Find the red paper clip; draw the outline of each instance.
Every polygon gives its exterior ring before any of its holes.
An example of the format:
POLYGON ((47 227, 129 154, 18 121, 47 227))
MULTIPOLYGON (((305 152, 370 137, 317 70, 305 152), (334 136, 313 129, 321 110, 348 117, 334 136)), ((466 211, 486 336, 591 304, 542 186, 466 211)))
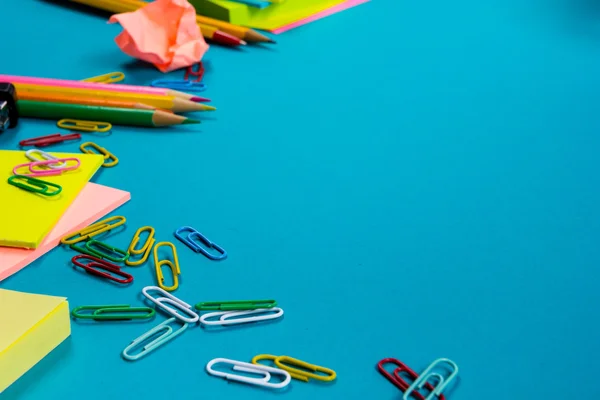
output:
POLYGON ((185 80, 189 80, 189 76, 191 75, 196 77, 196 82, 200 82, 202 80, 205 70, 203 65, 202 62, 200 62, 196 64, 196 70, 194 70, 194 65, 189 66, 186 70, 184 77, 185 80))
MULTIPOLYGON (((420 376, 404 363, 394 358, 385 358, 377 363, 377 368, 382 375, 403 392, 405 392, 411 385, 400 375, 403 373, 414 381, 420 376), (388 363, 393 364, 397 367, 393 372, 393 374, 389 373, 383 366, 388 363)), ((420 400, 425 400, 425 397, 420 393, 415 391, 411 395, 420 400)), ((426 390, 433 391, 435 388, 429 382, 425 386, 426 390)), ((445 400, 445 396, 443 394, 438 397, 439 400, 445 400)))
POLYGON ((45 147, 56 143, 60 143, 69 140, 81 139, 81 134, 77 133, 62 135, 58 133, 55 134, 33 138, 21 141, 19 144, 21 146, 26 146, 45 147))
POLYGON ((122 271, 119 266, 93 256, 84 254, 75 256, 71 260, 75 265, 84 269, 87 273, 110 280, 122 284, 127 284, 133 282, 133 276, 122 271), (99 269, 108 271, 118 276, 120 276, 127 279, 118 279, 109 273, 99 271, 99 269), (84 259, 91 260, 86 265, 77 260, 84 259))

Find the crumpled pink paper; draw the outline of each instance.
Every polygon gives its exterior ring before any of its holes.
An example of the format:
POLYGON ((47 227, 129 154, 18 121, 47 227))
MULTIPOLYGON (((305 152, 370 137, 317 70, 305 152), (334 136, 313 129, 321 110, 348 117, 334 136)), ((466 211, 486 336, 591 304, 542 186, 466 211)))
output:
POLYGON ((125 30, 114 39, 123 52, 133 57, 152 63, 162 72, 167 72, 192 65, 200 61, 209 47, 206 43, 196 22, 196 13, 194 7, 186 0, 156 0, 133 12, 123 13, 111 16, 109 23, 119 22, 125 30))

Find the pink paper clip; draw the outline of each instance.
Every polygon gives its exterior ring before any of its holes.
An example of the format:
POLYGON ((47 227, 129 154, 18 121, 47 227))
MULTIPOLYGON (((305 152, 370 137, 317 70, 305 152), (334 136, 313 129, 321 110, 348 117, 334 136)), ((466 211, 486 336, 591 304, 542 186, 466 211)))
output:
POLYGON ((33 177, 50 176, 59 175, 65 172, 77 169, 80 165, 80 160, 76 158, 61 158, 59 159, 54 159, 34 162, 25 164, 21 164, 14 167, 13 174, 18 175, 24 175, 33 177), (74 165, 62 167, 59 168, 55 167, 51 169, 43 170, 36 170, 33 168, 40 166, 44 166, 65 162, 73 161, 77 162, 74 165), (30 172, 29 174, 25 173, 19 173, 17 169, 28 167, 30 172))
POLYGON ((59 133, 45 136, 38 137, 25 140, 19 142, 19 145, 23 147, 27 146, 44 147, 54 144, 63 142, 68 140, 72 140, 81 139, 81 134, 77 133, 62 135, 59 133))

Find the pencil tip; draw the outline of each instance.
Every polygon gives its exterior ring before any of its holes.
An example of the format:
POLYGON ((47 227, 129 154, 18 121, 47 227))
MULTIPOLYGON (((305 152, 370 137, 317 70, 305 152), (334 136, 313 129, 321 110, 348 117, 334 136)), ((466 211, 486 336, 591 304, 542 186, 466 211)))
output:
POLYGON ((198 124, 202 122, 200 120, 196 120, 188 118, 183 121, 182 120, 182 124, 198 124))
POLYGON ((240 40, 240 44, 243 45, 247 45, 247 42, 242 40, 240 40))
POLYGON ((210 99, 196 96, 192 97, 189 99, 194 102, 208 102, 212 101, 210 99))
POLYGON ((202 105, 204 106, 203 109, 205 111, 213 111, 217 110, 217 108, 213 106, 207 105, 202 105))

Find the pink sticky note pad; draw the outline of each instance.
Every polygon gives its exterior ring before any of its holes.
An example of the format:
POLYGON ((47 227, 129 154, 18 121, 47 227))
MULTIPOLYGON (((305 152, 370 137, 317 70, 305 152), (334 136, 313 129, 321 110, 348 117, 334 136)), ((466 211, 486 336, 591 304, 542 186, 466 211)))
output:
POLYGON ((130 200, 131 196, 128 192, 88 182, 53 229, 36 249, 32 250, 7 247, 0 247, 0 281, 12 275, 31 263, 58 245, 62 237, 80 230, 91 224, 130 200))
POLYGON ((326 17, 345 10, 359 5, 367 2, 370 0, 349 0, 344 2, 330 8, 308 17, 291 23, 286 25, 282 26, 270 31, 271 33, 275 34, 279 34, 326 17))

